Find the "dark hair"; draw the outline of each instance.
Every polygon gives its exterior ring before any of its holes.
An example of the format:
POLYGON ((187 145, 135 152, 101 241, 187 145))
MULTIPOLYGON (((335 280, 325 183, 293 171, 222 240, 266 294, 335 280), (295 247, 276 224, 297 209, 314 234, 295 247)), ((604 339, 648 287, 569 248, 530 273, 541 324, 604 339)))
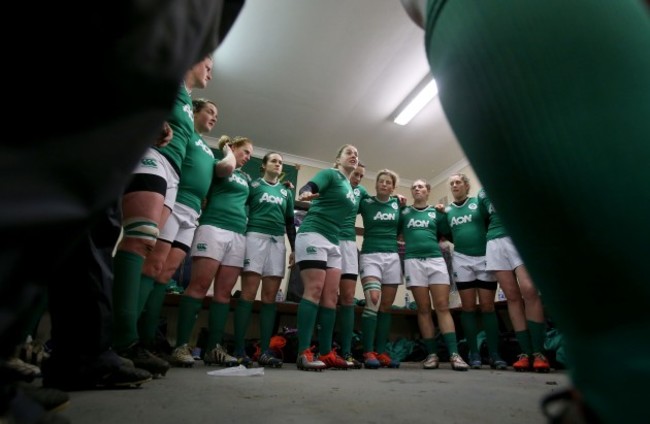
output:
POLYGON ((217 108, 217 104, 212 101, 207 99, 201 98, 197 99, 192 100, 193 111, 195 114, 198 113, 204 109, 208 104, 214 105, 216 109, 217 108))
POLYGON ((260 172, 263 176, 264 172, 264 165, 266 165, 271 155, 275 154, 279 156, 280 156, 281 159, 283 159, 282 155, 280 153, 271 151, 264 155, 264 156, 262 159, 262 163, 260 167, 260 172))
MULTIPOLYGON (((357 150, 357 149, 354 145, 350 144, 343 144, 339 149, 336 156, 336 160, 338 160, 341 156, 343 152, 346 148, 351 147, 357 150)), ((336 161, 334 164, 334 168, 338 168, 339 165, 336 161)))

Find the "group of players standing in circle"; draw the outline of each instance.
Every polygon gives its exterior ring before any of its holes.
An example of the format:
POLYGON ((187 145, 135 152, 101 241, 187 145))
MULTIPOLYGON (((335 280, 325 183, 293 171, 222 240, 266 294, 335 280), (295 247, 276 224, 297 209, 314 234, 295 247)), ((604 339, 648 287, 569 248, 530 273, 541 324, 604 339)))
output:
POLYGON ((431 186, 421 178, 411 184, 412 205, 395 192, 399 176, 388 168, 378 172, 373 197, 359 184, 365 173, 355 146, 345 145, 338 150, 333 168, 321 170, 298 191, 298 200, 310 202, 310 207, 296 235, 293 188, 279 181, 283 168, 283 156, 272 151, 263 157, 260 177, 253 179, 241 169, 253 155, 253 143, 247 138, 222 136, 218 142, 224 158, 217 160, 202 138, 217 123, 217 104, 205 99, 191 100, 192 87, 204 88, 210 79, 212 60, 209 56, 188 72, 168 122, 173 132, 171 139, 152 147, 137 168, 123 198, 124 232, 115 257, 114 314, 114 347, 119 354, 155 375, 164 375, 171 365, 190 366, 195 362, 189 343, 203 300, 214 280, 214 293, 209 309, 207 346, 203 357, 204 363, 228 366, 253 364, 244 347, 255 298, 261 283, 260 340, 257 361, 261 366, 281 367, 283 362, 270 347, 276 312, 275 299, 286 269, 285 235, 292 249, 288 262, 298 264, 305 291, 297 309, 298 347, 297 367, 302 370, 396 367, 400 364, 385 351, 391 328, 393 302, 402 279, 415 298, 420 334, 429 354, 423 362, 425 370, 439 367, 431 308, 433 304, 442 337, 450 354, 451 369, 462 371, 482 366, 476 339, 478 326, 476 298, 487 337, 491 367, 501 369, 508 367, 498 354, 498 326, 493 304, 498 279, 508 300, 510 316, 523 352, 513 368, 548 370, 548 363, 542 354, 544 319, 540 299, 485 192, 469 198, 469 180, 462 174, 451 175, 450 184, 454 200, 449 206, 428 204, 431 186), (167 284, 188 253, 192 256, 191 280, 180 300, 175 347, 168 361, 156 355, 155 334, 167 284), (459 355, 455 326, 449 309, 450 277, 439 244, 443 237, 454 243, 453 272, 462 303, 461 324, 469 345, 469 364, 459 355), (355 323, 355 289, 360 276, 365 302, 361 319, 363 358, 354 358, 351 347, 355 323), (232 290, 241 275, 242 289, 234 314, 235 349, 230 355, 222 341, 229 314, 232 290), (357 247, 355 226, 357 215, 363 218, 364 233, 360 256, 357 247), (339 315, 341 353, 334 349, 333 333, 339 315), (404 277, 398 253, 398 236, 405 241, 404 277), (312 337, 318 323, 318 352, 314 352, 312 337))
POLYGON ((391 327, 391 310, 402 276, 397 241, 400 236, 405 241, 404 280, 415 299, 421 336, 428 353, 422 368, 434 369, 439 367, 435 330, 431 314, 432 301, 443 339, 449 351, 451 368, 460 371, 483 366, 477 339, 479 318, 476 313, 477 301, 490 355, 489 364, 493 369, 507 369, 507 364, 498 353, 499 333, 494 303, 498 277, 508 301, 509 312, 522 352, 512 367, 517 370, 549 371, 549 363, 542 353, 545 328, 541 300, 484 190, 476 197, 469 197, 469 179, 463 174, 454 174, 449 179, 454 201, 449 205, 428 205, 431 186, 423 179, 415 180, 411 187, 412 205, 407 206, 404 197, 392 195, 398 183, 397 173, 387 169, 379 171, 376 178, 376 195, 371 197, 359 183, 364 174, 364 166, 359 164, 357 148, 347 144, 339 150, 334 168, 321 171, 299 191, 299 200, 314 200, 296 240, 296 257, 306 292, 298 307, 299 353, 297 368, 308 370, 331 368, 364 368, 399 367, 399 361, 391 358, 385 350, 391 327), (439 244, 442 239, 453 241, 456 248, 453 255, 454 278, 461 297, 461 322, 469 347, 469 365, 459 354, 454 321, 449 310, 450 278, 439 244), (350 349, 352 330, 354 326, 353 295, 357 276, 360 276, 365 300, 361 323, 364 353, 362 363, 352 356, 350 349), (339 305, 342 355, 331 349, 337 300, 339 305), (357 213, 362 216, 364 230, 363 243, 358 257, 354 227, 357 213), (311 348, 312 332, 319 317, 319 356, 311 348))

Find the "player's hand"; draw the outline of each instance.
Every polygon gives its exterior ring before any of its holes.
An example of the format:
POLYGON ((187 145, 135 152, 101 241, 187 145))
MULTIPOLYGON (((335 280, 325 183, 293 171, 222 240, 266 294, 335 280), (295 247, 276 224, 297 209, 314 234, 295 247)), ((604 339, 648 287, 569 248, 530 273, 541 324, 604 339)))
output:
POLYGON ((155 143, 156 147, 164 147, 169 144, 172 139, 173 135, 173 130, 166 120, 163 124, 161 131, 155 143))
POLYGON ((299 196, 298 200, 301 201, 310 201, 319 197, 319 195, 318 193, 314 194, 312 192, 306 191, 302 193, 299 196))

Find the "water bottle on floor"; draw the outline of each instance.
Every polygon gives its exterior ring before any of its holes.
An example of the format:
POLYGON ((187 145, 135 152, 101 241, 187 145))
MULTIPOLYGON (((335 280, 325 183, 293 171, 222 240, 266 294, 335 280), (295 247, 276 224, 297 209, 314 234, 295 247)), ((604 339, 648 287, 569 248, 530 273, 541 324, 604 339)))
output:
POLYGON ((276 296, 276 302, 282 302, 284 301, 284 297, 282 289, 280 288, 277 293, 276 296))

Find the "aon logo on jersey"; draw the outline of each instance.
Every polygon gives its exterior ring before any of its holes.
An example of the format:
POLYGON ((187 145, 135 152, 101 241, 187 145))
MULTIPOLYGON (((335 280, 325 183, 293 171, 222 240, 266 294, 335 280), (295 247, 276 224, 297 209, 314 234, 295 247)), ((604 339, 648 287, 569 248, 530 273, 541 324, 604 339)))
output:
POLYGON ((204 143, 202 139, 198 139, 197 141, 196 139, 195 145, 199 147, 207 154, 212 157, 214 157, 214 155, 211 149, 204 143))
POLYGON ((194 122, 194 114, 193 110, 191 106, 187 104, 184 104, 183 106, 183 110, 187 115, 189 119, 193 122, 194 122))
POLYGON ((267 203, 278 204, 282 204, 283 200, 283 198, 271 195, 267 193, 264 193, 259 202, 261 203, 265 202, 267 203))
POLYGON ((452 226, 464 224, 470 222, 472 222, 472 215, 467 215, 463 216, 457 217, 452 218, 450 226, 451 225, 452 226))
POLYGON ((428 228, 429 226, 430 221, 426 220, 424 220, 410 219, 407 225, 407 228, 428 228))
POLYGON ((233 181, 239 184, 246 186, 248 186, 248 182, 243 178, 238 175, 234 174, 233 174, 228 178, 229 182, 233 182, 233 181))
POLYGON ((375 216, 374 215, 373 220, 378 221, 376 220, 385 221, 389 220, 393 222, 396 218, 396 214, 394 213, 387 213, 377 212, 375 216))

